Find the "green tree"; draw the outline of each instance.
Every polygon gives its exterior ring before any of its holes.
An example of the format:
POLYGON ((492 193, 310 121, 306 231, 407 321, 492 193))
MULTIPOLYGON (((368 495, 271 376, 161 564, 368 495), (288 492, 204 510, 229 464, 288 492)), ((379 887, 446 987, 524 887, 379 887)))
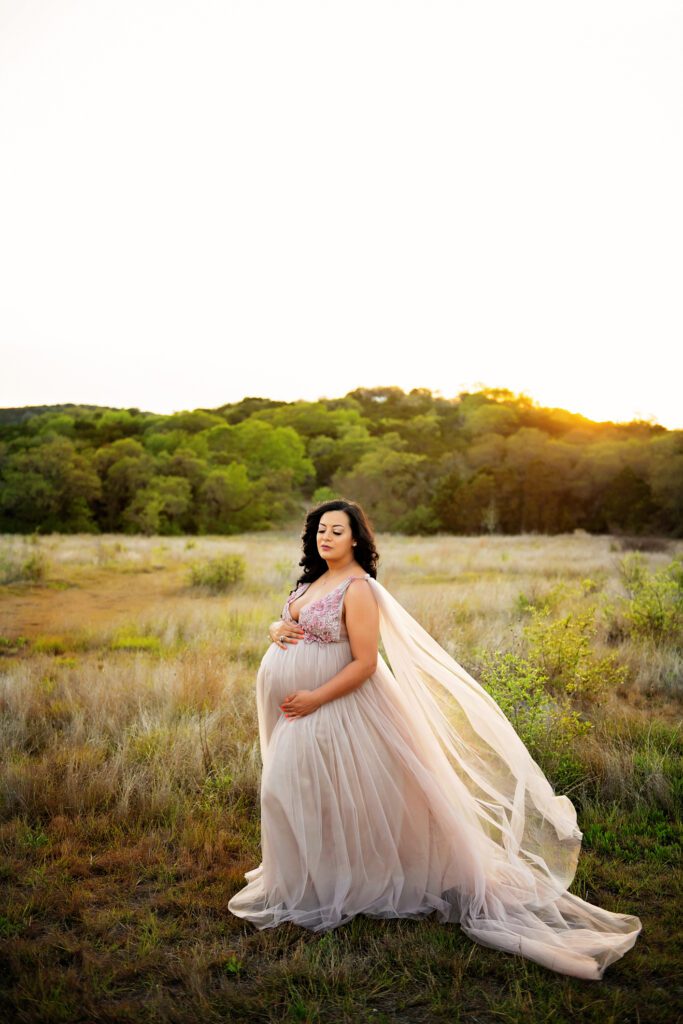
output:
POLYGON ((112 409, 102 413, 95 421, 96 440, 99 445, 107 445, 138 433, 144 420, 142 416, 132 414, 130 410, 120 409, 116 410, 112 409))
POLYGON ((620 528, 636 533, 644 532, 651 528, 656 509, 649 483, 634 472, 630 466, 624 466, 611 480, 603 495, 603 510, 610 529, 620 528))
POLYGON ((95 463, 103 483, 103 497, 100 513, 104 528, 108 533, 124 529, 123 511, 131 505, 137 491, 145 487, 155 474, 155 460, 145 450, 142 444, 134 439, 128 438, 116 441, 109 445, 99 448, 95 454, 95 463))
POLYGON ((270 472, 285 469, 291 470, 294 483, 299 485, 314 476, 314 466, 307 457, 303 440, 292 427, 274 427, 264 421, 252 418, 233 426, 227 424, 213 428, 206 433, 211 461, 216 465, 228 465, 232 462, 241 462, 247 469, 250 479, 261 479, 270 472))
POLYGON ((652 438, 647 448, 649 475, 653 498, 657 507, 657 529, 677 537, 683 536, 683 429, 652 438))
POLYGON ((57 436, 65 436, 73 438, 76 431, 76 421, 74 416, 63 412, 56 412, 52 413, 45 413, 32 419, 29 423, 29 432, 41 435, 42 437, 57 436))
POLYGON ((258 510, 250 509, 257 491, 257 485, 250 480, 247 469, 242 463, 233 462, 228 465, 216 467, 209 472, 201 485, 199 495, 198 524, 200 533, 233 534, 245 529, 258 529, 258 510))
MULTIPOLYGON (((400 530, 403 517, 409 517, 419 505, 425 506, 421 514, 428 523, 428 505, 435 477, 435 468, 425 456, 406 451, 407 443, 396 433, 391 433, 382 438, 371 451, 367 452, 351 472, 335 474, 331 487, 337 494, 351 495, 365 507, 376 528, 380 530, 400 530)), ((406 525, 411 525, 411 519, 406 518, 406 525)))
POLYGON ((338 437, 323 435, 311 439, 308 448, 308 454, 314 466, 317 480, 320 486, 328 485, 335 473, 351 472, 365 454, 372 449, 374 442, 366 426, 357 424, 348 428, 338 437))
POLYGON ((122 518, 124 527, 127 532, 140 532, 146 534, 180 534, 187 531, 190 521, 192 502, 192 489, 189 480, 178 476, 156 476, 148 484, 136 492, 129 506, 124 510, 122 518))
POLYGON ((50 439, 9 455, 3 467, 3 477, 0 489, 0 520, 6 532, 20 532, 37 530, 41 532, 97 532, 92 505, 101 494, 101 484, 94 467, 86 457, 77 451, 72 441, 67 438, 53 435, 50 439))

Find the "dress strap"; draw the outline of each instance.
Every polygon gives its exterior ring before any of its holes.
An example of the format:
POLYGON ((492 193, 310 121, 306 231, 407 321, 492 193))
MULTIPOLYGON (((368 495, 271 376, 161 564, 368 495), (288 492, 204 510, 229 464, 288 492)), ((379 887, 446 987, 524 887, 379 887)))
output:
POLYGON ((354 576, 348 577, 344 582, 343 587, 344 591, 353 580, 362 579, 369 579, 371 578, 369 574, 366 574, 362 576, 354 576))

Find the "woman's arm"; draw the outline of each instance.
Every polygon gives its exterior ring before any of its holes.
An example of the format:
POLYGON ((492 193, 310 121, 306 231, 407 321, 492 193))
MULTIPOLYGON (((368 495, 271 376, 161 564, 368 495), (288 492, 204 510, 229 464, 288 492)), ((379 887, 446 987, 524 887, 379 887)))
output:
POLYGON ((376 670, 378 654, 379 610, 375 597, 367 580, 362 581, 352 580, 347 589, 344 600, 345 604, 345 621, 353 656, 353 660, 327 682, 310 693, 318 706, 338 698, 362 685, 376 670), (358 582, 365 582, 366 586, 353 586, 358 582))

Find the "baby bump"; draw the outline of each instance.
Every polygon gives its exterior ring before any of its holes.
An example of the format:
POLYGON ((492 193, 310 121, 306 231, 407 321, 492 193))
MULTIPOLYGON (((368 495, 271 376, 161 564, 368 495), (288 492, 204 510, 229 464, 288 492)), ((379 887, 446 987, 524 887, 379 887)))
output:
POLYGON ((297 689, 315 689, 328 681, 354 659, 348 641, 333 643, 306 642, 301 640, 294 644, 290 644, 283 650, 273 643, 266 652, 260 664, 257 683, 261 686, 265 700, 279 705, 283 698, 297 689))

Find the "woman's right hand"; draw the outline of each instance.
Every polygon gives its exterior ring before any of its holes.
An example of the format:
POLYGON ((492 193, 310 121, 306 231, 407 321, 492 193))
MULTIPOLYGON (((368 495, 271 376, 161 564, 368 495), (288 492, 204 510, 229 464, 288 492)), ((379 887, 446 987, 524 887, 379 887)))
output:
POLYGON ((282 649, 287 649, 288 644, 294 643, 295 645, 304 635, 304 631, 297 623, 291 622, 285 622, 282 620, 278 620, 270 625, 269 630, 269 634, 273 642, 282 649))

